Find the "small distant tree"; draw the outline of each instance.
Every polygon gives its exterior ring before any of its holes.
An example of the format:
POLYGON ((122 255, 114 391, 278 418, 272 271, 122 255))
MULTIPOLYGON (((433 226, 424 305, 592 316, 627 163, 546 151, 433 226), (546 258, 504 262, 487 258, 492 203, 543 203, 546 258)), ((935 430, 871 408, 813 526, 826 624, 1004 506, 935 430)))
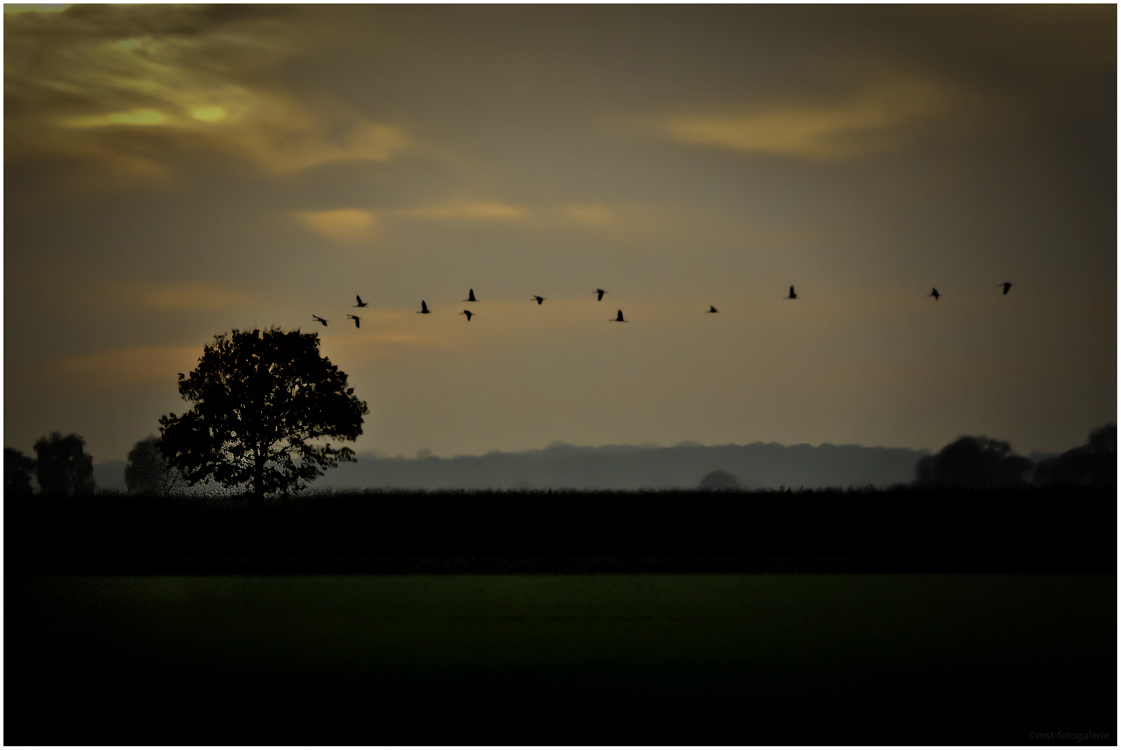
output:
POLYGON ((6 497, 29 496, 33 494, 31 479, 35 466, 35 461, 14 448, 6 447, 4 451, 4 493, 6 497))
POLYGON ((732 490, 739 489, 740 485, 735 476, 723 470, 714 470, 705 476, 700 482, 699 489, 704 490, 732 490))
POLYGON ((44 437, 35 443, 34 448, 36 455, 35 467, 41 494, 45 496, 79 496, 94 495, 93 458, 84 451, 84 439, 76 434, 62 435, 58 432, 54 432, 48 437, 44 437))
POLYGON ((363 417, 369 410, 347 385, 347 376, 319 352, 319 334, 277 330, 244 332, 234 329, 230 335, 217 335, 213 344, 205 347, 196 369, 188 376, 179 373, 179 393, 194 406, 180 417, 173 413, 161 418, 161 451, 171 466, 178 469, 190 484, 211 479, 228 487, 248 486, 258 505, 266 493, 291 492, 343 461, 354 461, 352 449, 318 442, 326 437, 354 441, 362 432, 363 417))
POLYGON ((151 436, 138 442, 128 454, 125 472, 125 483, 129 493, 156 496, 166 496, 184 482, 179 471, 170 465, 160 449, 160 439, 155 436, 151 436))

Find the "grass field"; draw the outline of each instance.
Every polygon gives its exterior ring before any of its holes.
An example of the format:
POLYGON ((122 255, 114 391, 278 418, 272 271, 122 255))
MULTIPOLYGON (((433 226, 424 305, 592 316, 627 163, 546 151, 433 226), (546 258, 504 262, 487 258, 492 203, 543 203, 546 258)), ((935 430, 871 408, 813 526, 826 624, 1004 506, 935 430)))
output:
POLYGON ((1035 733, 1097 732, 1096 744, 1116 744, 1117 689, 1116 494, 1105 490, 938 491, 909 489, 882 492, 723 493, 355 493, 272 500, 256 509, 239 499, 97 497, 5 503, 5 744, 690 744, 1042 744, 1035 733))
POLYGON ((887 742, 903 744, 1029 744, 1028 731, 1106 731, 1116 740, 1116 576, 1107 575, 544 575, 61 577, 10 578, 6 593, 6 744, 163 744, 177 740, 192 744, 319 744, 405 742, 542 741, 716 744, 887 742), (63 724, 33 721, 61 709, 82 721, 63 724), (224 739, 214 734, 221 720, 234 721, 224 739))

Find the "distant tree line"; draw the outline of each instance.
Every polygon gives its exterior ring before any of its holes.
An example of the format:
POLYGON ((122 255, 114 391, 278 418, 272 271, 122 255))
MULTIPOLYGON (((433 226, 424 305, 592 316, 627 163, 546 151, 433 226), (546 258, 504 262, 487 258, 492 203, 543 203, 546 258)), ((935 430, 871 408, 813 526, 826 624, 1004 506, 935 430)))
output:
POLYGON ((84 451, 85 440, 76 434, 62 436, 58 431, 39 439, 34 445, 36 458, 32 459, 12 448, 5 448, 4 481, 6 497, 32 495, 31 477, 33 471, 40 488, 40 496, 65 497, 93 495, 95 490, 92 457, 84 451))
MULTIPOLYGON (((925 487, 998 488, 1035 486, 1046 487, 1117 487, 1117 428, 1113 423, 1091 431, 1087 444, 1036 463, 1014 453, 1008 443, 984 437, 965 436, 949 444, 936 454, 923 457, 915 466, 915 485, 925 487)), ((4 449, 4 490, 7 497, 33 496, 32 476, 39 482, 40 495, 51 497, 89 496, 95 494, 92 457, 84 451, 85 440, 77 434, 62 435, 56 432, 35 442, 33 459, 10 447, 4 449)), ((125 471, 125 483, 129 494, 148 496, 165 496, 190 492, 191 484, 165 456, 160 437, 150 436, 137 442, 129 453, 125 471)), ((698 489, 714 491, 740 489, 736 476, 722 470, 713 470, 701 480, 698 489)))
MULTIPOLYGON (((62 435, 56 432, 37 440, 34 446, 35 458, 31 458, 11 447, 4 448, 4 481, 5 495, 11 497, 30 496, 34 494, 32 477, 39 483, 39 495, 49 497, 68 497, 91 496, 96 493, 92 456, 85 452, 85 439, 77 434, 62 435)), ((187 486, 181 475, 162 455, 159 438, 150 436, 138 442, 129 453, 125 471, 125 481, 128 493, 149 496, 164 496, 185 490, 187 486)))
MULTIPOLYGON (((1009 443, 985 437, 964 436, 946 446, 936 454, 921 458, 916 465, 914 485, 925 487, 982 488, 1002 488, 1032 486, 1051 487, 1117 487, 1116 424, 1107 424, 1091 432, 1088 444, 1036 463, 1013 452, 1009 443)), ((715 470, 701 479, 699 490, 735 490, 739 485, 734 476, 722 470, 715 470)))
POLYGON ((924 486, 940 486, 982 488, 1011 487, 1029 485, 1055 487, 1117 487, 1116 424, 1108 424, 1092 431, 1087 444, 1037 463, 1013 453, 1008 443, 984 437, 963 437, 946 446, 936 454, 920 459, 916 467, 916 484, 924 486))

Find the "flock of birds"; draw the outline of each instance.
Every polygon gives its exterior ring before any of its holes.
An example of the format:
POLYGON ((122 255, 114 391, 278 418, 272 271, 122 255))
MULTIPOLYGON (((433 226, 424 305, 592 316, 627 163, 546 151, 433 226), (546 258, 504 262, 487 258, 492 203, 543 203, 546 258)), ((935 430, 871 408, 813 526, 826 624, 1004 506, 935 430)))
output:
MULTIPOLYGON (((621 308, 617 313, 617 317, 608 320, 610 322, 628 322, 624 318, 621 308)), ((1007 295, 1013 284, 1007 281, 997 285, 1003 287, 1003 294, 1007 295)), ((426 301, 421 300, 421 309, 416 314, 429 314, 431 310, 427 308, 426 301)), ((356 328, 360 328, 360 316, 347 314, 346 318, 354 320, 356 328)), ((468 323, 476 313, 466 309, 458 314, 467 316, 468 323)), ((602 301, 603 297, 607 292, 601 289, 597 289, 592 293, 597 295, 597 300, 602 301)), ((357 304, 353 307, 363 308, 369 305, 361 300, 360 295, 356 295, 357 304)), ((547 298, 535 295, 530 298, 540 306, 547 298)), ((477 302, 473 289, 469 289, 469 297, 463 302, 477 302)), ((329 322, 325 319, 314 314, 313 319, 326 327, 329 322)), ((788 296, 783 299, 797 299, 793 284, 791 285, 788 296)), ((934 296, 936 303, 941 295, 936 288, 932 288, 932 293, 926 296, 934 296)), ((706 313, 710 314, 719 312, 713 305, 706 313)))

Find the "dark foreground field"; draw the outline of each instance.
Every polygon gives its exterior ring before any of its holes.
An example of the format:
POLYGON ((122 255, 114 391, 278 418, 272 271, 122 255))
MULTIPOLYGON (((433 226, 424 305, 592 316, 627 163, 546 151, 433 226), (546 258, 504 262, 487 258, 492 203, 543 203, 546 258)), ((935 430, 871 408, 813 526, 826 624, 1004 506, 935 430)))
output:
POLYGON ((1114 493, 894 493, 372 495, 300 499, 254 511, 237 506, 189 507, 98 497, 79 507, 5 505, 5 744, 958 744, 1116 744, 1116 497, 1114 493))

